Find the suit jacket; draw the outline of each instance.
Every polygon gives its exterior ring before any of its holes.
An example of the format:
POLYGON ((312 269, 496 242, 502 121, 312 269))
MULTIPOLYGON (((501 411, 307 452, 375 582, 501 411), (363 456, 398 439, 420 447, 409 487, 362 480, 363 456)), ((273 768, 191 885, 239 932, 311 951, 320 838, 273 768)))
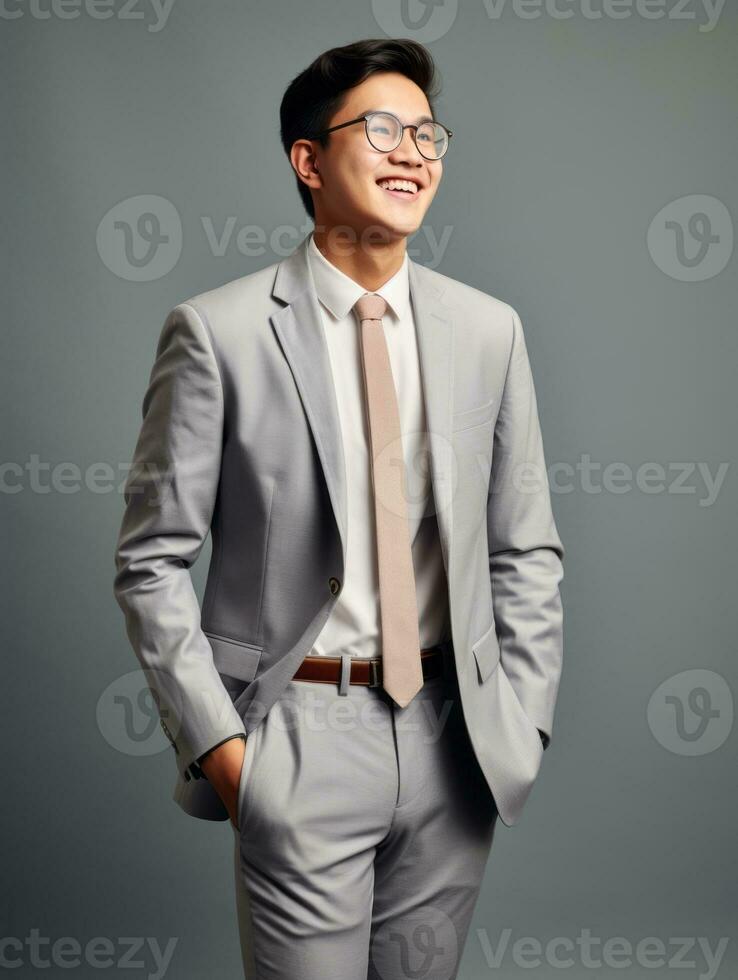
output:
MULTIPOLYGON (((287 259, 195 297, 173 308, 163 326, 143 403, 143 420, 125 490, 125 508, 115 556, 114 595, 125 615, 127 633, 159 708, 163 727, 174 748, 178 771, 173 797, 187 813, 204 819, 227 820, 226 809, 194 760, 232 734, 250 733, 280 696, 328 618, 342 584, 346 541, 346 490, 342 444, 328 352, 306 257, 307 236, 287 259), (201 609, 189 571, 211 531, 212 553, 201 609)), ((513 308, 487 294, 409 260, 409 276, 429 432, 432 491, 448 584, 453 654, 467 732, 504 824, 516 823, 539 770, 543 749, 539 731, 550 737, 562 663, 563 616, 559 589, 564 551, 553 519, 533 381, 520 318, 513 308)))

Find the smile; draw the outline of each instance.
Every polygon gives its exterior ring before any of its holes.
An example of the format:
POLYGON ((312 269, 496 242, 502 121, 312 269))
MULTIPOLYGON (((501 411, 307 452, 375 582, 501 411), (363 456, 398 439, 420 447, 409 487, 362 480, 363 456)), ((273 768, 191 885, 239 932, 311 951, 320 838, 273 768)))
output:
POLYGON ((420 187, 415 181, 408 179, 389 178, 377 181, 378 186, 395 197, 403 199, 409 199, 416 196, 419 193, 420 187))

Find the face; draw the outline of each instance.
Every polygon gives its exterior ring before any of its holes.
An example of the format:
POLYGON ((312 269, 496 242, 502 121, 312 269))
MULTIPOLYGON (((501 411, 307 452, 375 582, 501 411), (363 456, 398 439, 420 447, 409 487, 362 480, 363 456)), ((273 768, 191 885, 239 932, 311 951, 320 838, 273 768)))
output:
MULTIPOLYGON (((407 237, 418 229, 436 193, 442 174, 442 160, 427 160, 419 151, 414 140, 414 130, 405 129, 400 145, 388 153, 374 149, 366 138, 365 125, 361 122, 331 133, 325 149, 316 140, 308 144, 300 166, 311 171, 309 185, 313 189, 316 225, 329 229, 338 225, 351 227, 359 236, 366 229, 381 229, 389 241, 407 237), (410 181, 410 190, 391 190, 380 185, 388 178, 410 181)), ((384 110, 392 112, 404 123, 418 123, 421 117, 432 116, 428 101, 422 90, 411 80, 397 72, 376 73, 346 93, 346 102, 328 123, 329 127, 353 119, 369 111, 384 110)))

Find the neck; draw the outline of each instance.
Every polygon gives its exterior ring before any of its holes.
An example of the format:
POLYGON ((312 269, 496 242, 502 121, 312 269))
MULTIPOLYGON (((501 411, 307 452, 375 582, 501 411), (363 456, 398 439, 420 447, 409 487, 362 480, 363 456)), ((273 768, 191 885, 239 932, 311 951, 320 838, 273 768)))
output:
POLYGON ((313 235, 316 246, 325 258, 341 271, 369 292, 374 292, 387 282, 400 268, 404 259, 406 250, 406 237, 388 241, 371 241, 368 235, 357 235, 345 226, 329 227, 316 225, 313 235))

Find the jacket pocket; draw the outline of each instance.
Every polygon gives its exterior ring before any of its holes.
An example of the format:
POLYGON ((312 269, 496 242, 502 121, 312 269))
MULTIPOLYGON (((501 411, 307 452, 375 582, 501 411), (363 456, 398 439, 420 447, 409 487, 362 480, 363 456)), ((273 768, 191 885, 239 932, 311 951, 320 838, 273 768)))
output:
POLYGON ((218 672, 249 683, 256 676, 264 647, 225 637, 203 630, 209 641, 212 649, 214 663, 218 672))
POLYGON ((480 683, 484 683, 499 665, 500 661, 500 650, 494 621, 488 629, 472 646, 473 653, 477 666, 480 683))

